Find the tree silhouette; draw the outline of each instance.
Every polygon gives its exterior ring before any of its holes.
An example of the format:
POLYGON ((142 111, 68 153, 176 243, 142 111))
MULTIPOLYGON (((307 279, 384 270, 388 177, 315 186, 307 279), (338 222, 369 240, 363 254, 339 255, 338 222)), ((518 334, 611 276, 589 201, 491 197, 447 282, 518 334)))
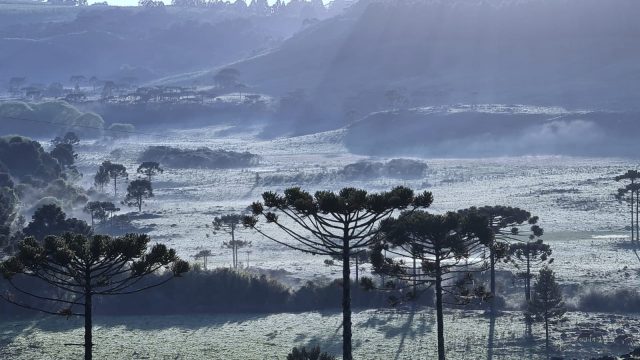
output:
POLYGON ((68 132, 62 137, 58 136, 56 137, 51 141, 53 145, 64 144, 66 144, 74 146, 79 144, 80 140, 78 136, 73 132, 68 132))
POLYGON ((91 223, 92 229, 94 226, 94 220, 96 219, 102 222, 106 220, 111 215, 115 212, 120 210, 111 202, 92 201, 87 203, 83 209, 84 212, 88 213, 91 217, 91 223))
POLYGON ((80 84, 86 80, 85 76, 81 75, 73 75, 70 77, 70 81, 74 86, 74 91, 78 92, 80 89, 80 84))
POLYGON ((164 244, 156 244, 147 253, 148 235, 130 234, 117 238, 101 235, 87 237, 83 235, 66 234, 62 236, 47 236, 42 244, 31 237, 27 238, 20 243, 17 254, 1 264, 0 269, 13 290, 20 294, 47 302, 41 306, 33 306, 16 299, 13 295, 1 295, 5 300, 16 305, 44 312, 49 314, 84 317, 84 340, 85 360, 92 360, 92 322, 93 300, 94 296, 131 294, 164 284, 175 276, 179 276, 189 270, 189 265, 177 257, 173 249, 168 249, 164 244), (16 275, 23 275, 40 280, 49 286, 64 292, 66 296, 55 297, 44 293, 44 295, 22 288, 16 275), (163 268, 170 268, 172 275, 151 284, 140 285, 140 280, 163 268), (81 307, 83 311, 77 312, 76 307, 81 307), (56 310, 55 305, 64 307, 56 310))
POLYGON ((91 225, 92 229, 95 225, 95 221, 93 220, 97 219, 106 218, 107 215, 105 210, 103 209, 102 204, 100 201, 93 201, 89 202, 84 206, 83 211, 89 214, 91 218, 91 225))
POLYGON ((503 206, 485 206, 478 208, 474 207, 460 211, 466 213, 476 213, 477 216, 482 216, 487 218, 489 227, 492 231, 492 237, 487 247, 489 251, 490 291, 493 296, 490 300, 491 309, 491 313, 495 313, 495 303, 496 289, 495 268, 498 261, 502 259, 507 259, 509 252, 509 244, 533 240, 543 235, 543 229, 537 225, 538 217, 532 215, 528 212, 519 208, 503 206))
POLYGON ((195 255, 194 256, 194 257, 196 260, 203 259, 203 266, 204 270, 207 270, 207 263, 208 257, 212 256, 212 252, 209 250, 201 250, 195 255))
POLYGON ((160 167, 159 163, 150 161, 148 162, 144 162, 138 167, 137 172, 138 173, 147 176, 148 181, 151 182, 152 180, 152 176, 153 176, 159 173, 163 173, 164 170, 160 167))
MULTIPOLYGON (((476 216, 472 213, 463 214, 450 212, 444 215, 434 215, 423 211, 403 212, 398 218, 391 218, 382 222, 380 242, 375 245, 371 257, 372 263, 377 272, 381 272, 391 276, 412 287, 413 291, 408 296, 413 299, 417 296, 416 290, 418 285, 424 288, 435 286, 436 303, 438 359, 444 360, 446 356, 444 338, 443 295, 449 294, 459 303, 466 303, 475 298, 485 299, 488 295, 482 286, 472 290, 468 288, 471 279, 469 272, 473 266, 482 263, 482 259, 469 261, 470 256, 476 253, 490 241, 491 233, 487 226, 486 218, 476 216), (407 257, 413 260, 409 265, 405 260, 407 257), (416 271, 416 261, 420 266, 420 271, 416 271), (382 254, 385 249, 387 255, 392 255, 388 258, 382 254)), ((476 267, 476 272, 483 269, 476 267)))
POLYGON ((256 202, 251 205, 253 216, 245 217, 245 225, 254 228, 265 237, 290 248, 317 255, 341 256, 343 265, 342 277, 343 343, 343 360, 352 360, 352 340, 350 270, 349 260, 353 254, 370 246, 379 232, 377 225, 382 220, 389 217, 396 210, 429 206, 432 201, 432 194, 426 192, 416 197, 411 189, 403 187, 397 187, 388 192, 368 194, 364 189, 345 188, 337 193, 326 191, 316 192, 313 196, 299 188, 295 187, 284 190, 284 195, 266 191, 262 196, 264 202, 256 202), (274 225, 284 233, 291 242, 268 234, 256 227, 259 217, 264 218, 268 224, 274 225), (277 213, 285 215, 289 222, 281 222, 277 213))
POLYGON ((105 167, 101 165, 98 169, 95 176, 94 177, 94 185, 100 188, 101 191, 104 191, 104 186, 110 182, 110 177, 109 173, 105 167))
POLYGON ((104 170, 98 169, 98 173, 102 174, 103 172, 107 173, 110 179, 113 179, 114 189, 114 197, 117 197, 117 182, 118 178, 127 178, 128 174, 124 165, 115 163, 111 163, 110 161, 106 161, 102 163, 101 168, 104 170))
POLYGON ((525 286, 525 299, 527 303, 531 300, 531 287, 532 269, 546 263, 551 264, 554 258, 550 258, 552 251, 548 244, 544 244, 542 239, 538 239, 538 240, 512 244, 509 249, 511 261, 519 268, 520 266, 524 266, 524 271, 518 275, 524 280, 525 286))
POLYGON ((241 225, 243 224, 244 216, 239 214, 229 214, 218 217, 216 217, 212 223, 214 229, 214 233, 218 231, 224 232, 231 236, 231 240, 227 242, 223 242, 222 248, 232 249, 232 264, 234 269, 237 269, 238 263, 238 249, 251 246, 251 242, 236 239, 235 235, 241 225))
POLYGON ((549 356, 549 320, 555 318, 559 318, 563 316, 566 311, 563 300, 560 288, 556 282, 553 271, 547 267, 543 267, 540 271, 536 282, 534 286, 533 298, 529 305, 528 311, 533 320, 538 321, 543 321, 545 328, 545 341, 547 357, 549 356))
POLYGON ((639 209, 640 203, 640 173, 636 170, 628 170, 626 173, 615 177, 616 182, 626 182, 625 186, 617 190, 616 198, 620 201, 625 201, 630 205, 631 227, 631 242, 635 245, 640 239, 640 231, 638 218, 640 213, 639 209))
POLYGON ((130 182, 127 188, 127 194, 125 198, 124 203, 130 206, 138 207, 139 212, 141 212, 141 208, 144 200, 154 196, 153 193, 151 184, 148 180, 144 179, 138 179, 130 182))
POLYGON ((91 234, 91 229, 87 223, 81 220, 74 218, 67 218, 66 215, 60 207, 54 204, 49 204, 42 206, 36 210, 32 216, 31 222, 25 227, 23 231, 26 236, 33 237, 38 240, 42 240, 49 235, 61 235, 65 233, 74 233, 83 235, 87 235, 91 234))
POLYGON ((51 150, 50 155, 55 159, 56 159, 62 168, 67 168, 73 165, 77 156, 71 144, 60 143, 55 145, 55 147, 51 150))

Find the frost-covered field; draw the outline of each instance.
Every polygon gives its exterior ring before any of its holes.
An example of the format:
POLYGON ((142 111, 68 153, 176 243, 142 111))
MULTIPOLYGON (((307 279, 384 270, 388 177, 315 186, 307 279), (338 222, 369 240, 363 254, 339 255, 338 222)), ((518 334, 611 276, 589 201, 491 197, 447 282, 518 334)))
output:
MULTIPOLYGON (((183 258, 189 258, 202 249, 211 249, 215 255, 209 266, 229 266, 231 255, 220 246, 225 237, 221 234, 214 235, 208 227, 214 216, 233 211, 242 211, 264 191, 281 191, 288 186, 300 185, 312 191, 354 186, 381 192, 399 184, 433 192, 436 198, 431 211, 441 212, 473 206, 502 204, 522 207, 539 216, 546 231, 545 240, 552 245, 555 261, 553 267, 564 285, 638 287, 637 261, 630 251, 623 249, 627 212, 611 195, 618 188, 612 177, 637 165, 631 160, 554 157, 531 157, 480 159, 424 159, 430 168, 424 179, 405 181, 386 179, 345 182, 329 176, 309 184, 292 182, 266 186, 260 180, 274 175, 300 179, 315 174, 329 173, 366 157, 351 154, 341 145, 342 131, 267 141, 259 140, 253 132, 235 133, 225 127, 169 132, 160 137, 149 136, 106 143, 83 143, 79 148, 79 168, 85 174, 81 185, 89 188, 98 163, 108 160, 125 163, 133 179, 139 153, 150 145, 166 145, 184 148, 208 147, 218 149, 252 152, 262 157, 260 164, 254 168, 227 170, 188 169, 168 169, 154 180, 155 197, 144 207, 145 216, 134 216, 136 226, 149 229, 153 240, 175 247, 183 258)), ((97 358, 165 359, 282 359, 290 346, 318 343, 333 353, 340 353, 341 316, 336 313, 305 313, 265 315, 225 315, 98 318, 95 333, 97 358)), ((361 359, 403 359, 432 358, 435 354, 434 316, 430 308, 413 313, 407 310, 371 310, 356 312, 354 316, 355 357, 361 359)), ((79 358, 80 347, 63 345, 82 342, 80 323, 74 319, 44 318, 37 321, 3 323, 1 329, 0 359, 44 359, 79 358)), ((628 350, 611 345, 616 329, 623 327, 629 331, 640 330, 640 318, 601 314, 585 314, 573 312, 568 314, 568 320, 553 330, 554 341, 564 354, 580 358, 603 352, 622 352, 628 350), (576 342, 575 331, 586 324, 607 328, 610 334, 603 344, 576 342)), ((249 254, 241 252, 240 260, 254 268, 278 270, 291 285, 310 279, 338 277, 337 269, 323 265, 324 259, 291 251, 249 232, 239 235, 254 242, 249 254)), ((451 359, 486 359, 489 324, 481 312, 456 310, 447 312, 447 344, 451 359)), ((494 359, 542 358, 540 337, 532 345, 523 340, 524 326, 519 312, 506 312, 496 323, 494 359)), ((118 192, 121 198, 125 188, 123 184, 118 192)))
MULTIPOLYGON (((213 315, 98 318, 94 331, 95 350, 93 355, 98 359, 202 359, 247 360, 284 359, 291 346, 318 344, 329 352, 336 354, 341 353, 341 313, 305 313, 300 314, 254 315, 213 315)), ((408 310, 371 310, 355 312, 353 320, 354 358, 375 360, 400 359, 431 359, 436 357, 435 315, 430 308, 414 312, 408 310)), ((33 321, 4 323, 0 335, 0 359, 76 359, 82 357, 82 347, 67 344, 82 344, 83 332, 80 321, 56 317, 33 321)), ((612 344, 616 329, 624 329, 628 332, 639 331, 640 318, 601 314, 568 313, 566 322, 553 326, 552 338, 555 348, 568 358, 585 358, 599 354, 622 353, 630 349, 612 344), (602 342, 586 342, 577 340, 576 330, 584 328, 586 324, 597 325, 610 333, 602 342)), ((449 358, 459 360, 488 359, 487 346, 489 342, 489 319, 477 311, 447 311, 445 315, 446 347, 449 358)), ((495 326, 492 358, 496 360, 544 359, 543 326, 537 325, 533 327, 534 339, 527 340, 521 314, 513 312, 498 317, 495 326)))
MULTIPOLYGON (((626 233, 627 215, 625 206, 616 202, 612 195, 618 186, 613 180, 614 176, 637 165, 634 161, 621 159, 554 157, 530 157, 479 159, 424 159, 430 168, 424 179, 405 181, 387 178, 345 182, 330 178, 310 184, 292 182, 266 186, 255 180, 275 175, 288 176, 328 173, 366 157, 351 154, 342 146, 342 130, 297 137, 263 141, 250 131, 238 133, 222 126, 202 129, 177 131, 108 143, 88 144, 80 148, 80 168, 85 174, 83 186, 89 187, 98 164, 107 159, 124 163, 130 170, 130 178, 134 178, 137 156, 149 145, 165 145, 184 148, 205 146, 216 149, 252 152, 262 157, 260 164, 254 168, 226 170, 192 169, 168 169, 156 178, 154 185, 155 198, 148 202, 144 210, 158 215, 135 220, 137 225, 150 228, 152 239, 169 244, 186 258, 205 248, 214 251, 213 266, 229 266, 230 254, 221 248, 221 242, 226 239, 223 234, 213 235, 207 226, 216 215, 232 211, 242 211, 265 191, 281 191, 288 186, 299 185, 312 191, 354 186, 379 191, 398 185, 405 185, 417 190, 433 191, 435 198, 431 211, 441 212, 475 206, 503 204, 522 207, 539 216, 547 234, 544 239, 553 245, 557 269, 562 281, 594 282, 616 279, 619 285, 636 284, 636 275, 626 277, 622 268, 635 264, 628 251, 620 250, 613 238, 626 233), (117 156, 108 154, 118 148, 117 156)), ((241 253, 241 261, 245 263, 248 254, 250 266, 271 269, 281 269, 291 272, 294 277, 304 279, 335 275, 335 269, 325 268, 322 258, 293 252, 252 233, 243 233, 242 237, 254 241, 249 254, 241 253)), ((119 191, 124 192, 124 184, 119 191)))

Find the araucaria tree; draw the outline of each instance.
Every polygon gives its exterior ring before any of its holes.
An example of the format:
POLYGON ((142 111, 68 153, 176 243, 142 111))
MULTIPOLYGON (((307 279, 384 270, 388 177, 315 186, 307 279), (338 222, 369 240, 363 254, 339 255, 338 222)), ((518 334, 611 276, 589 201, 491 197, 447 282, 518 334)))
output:
POLYGON ((125 198, 124 203, 128 205, 137 207, 140 213, 144 200, 154 196, 153 193, 151 184, 148 180, 144 179, 138 179, 130 182, 127 188, 127 194, 125 198))
POLYGON ((507 259, 509 252, 509 248, 510 244, 520 242, 531 241, 543 235, 543 229, 537 225, 538 220, 538 216, 533 216, 527 211, 518 208, 503 206, 486 206, 478 208, 473 207, 460 212, 465 213, 474 213, 478 216, 482 216, 487 219, 488 225, 492 232, 492 237, 487 245, 488 253, 490 276, 490 291, 493 296, 490 300, 491 313, 495 315, 496 280, 495 271, 496 265, 500 260, 507 259))
POLYGON ((561 291, 555 279, 553 271, 547 267, 543 267, 540 271, 538 278, 534 286, 534 291, 532 301, 530 302, 528 311, 533 320, 544 322, 545 330, 545 344, 547 356, 549 355, 549 320, 562 317, 566 311, 563 300, 561 291))
POLYGON ((237 269, 238 263, 238 249, 251 246, 251 242, 236 239, 236 232, 241 229, 244 220, 244 216, 239 214, 229 214, 214 218, 213 223, 214 233, 219 231, 224 232, 231 236, 231 240, 223 242, 222 247, 232 250, 232 265, 234 269, 237 269))
POLYGON ((531 299, 531 285, 532 271, 544 264, 551 264, 554 258, 550 258, 552 251, 549 245, 544 243, 542 239, 533 240, 512 244, 509 249, 511 261, 519 268, 524 267, 524 269, 517 275, 523 279, 525 287, 525 297, 527 304, 531 299))
POLYGON ((378 225, 380 221, 389 217, 396 210, 411 209, 430 206, 433 196, 426 192, 416 197, 411 189, 403 187, 397 187, 388 192, 368 194, 364 189, 345 188, 338 192, 320 191, 313 195, 296 187, 285 190, 283 195, 266 191, 262 196, 264 202, 256 202, 251 205, 253 216, 245 217, 245 225, 254 228, 265 237, 290 248, 317 255, 340 256, 343 264, 342 278, 343 344, 343 360, 352 360, 352 326, 351 319, 350 258, 356 253, 371 246, 379 232, 378 225), (257 226, 259 216, 277 228, 284 234, 286 239, 266 233, 257 226), (279 215, 284 215, 288 221, 281 221, 279 215))
POLYGON ((148 181, 151 182, 152 180, 152 176, 154 176, 159 173, 163 173, 164 170, 161 168, 158 162, 144 162, 138 167, 137 172, 138 174, 142 174, 146 176, 148 181))
POLYGON ((100 166, 97 171, 94 177, 94 184, 95 186, 100 188, 100 191, 104 191, 104 186, 108 184, 110 181, 110 177, 109 173, 105 167, 104 166, 100 166))
POLYGON ((638 225, 639 221, 640 193, 640 172, 633 170, 628 170, 626 173, 615 177, 615 180, 619 182, 621 181, 625 182, 624 187, 619 188, 615 196, 620 201, 624 201, 628 203, 630 207, 631 242, 635 245, 637 241, 640 241, 640 229, 638 225))
POLYGON ((93 201, 89 202, 84 206, 83 211, 89 214, 91 218, 91 227, 93 228, 95 225, 95 220, 97 219, 101 219, 106 218, 107 214, 104 210, 100 201, 93 201))
POLYGON ((136 293, 165 283, 174 277, 179 276, 189 270, 189 265, 177 257, 173 249, 168 249, 165 245, 157 244, 147 251, 149 240, 147 235, 130 234, 116 238, 101 235, 87 236, 66 233, 61 236, 49 236, 41 243, 30 237, 21 242, 16 255, 3 262, 0 266, 1 271, 16 294, 5 294, 1 296, 6 300, 16 305, 56 315, 84 317, 84 340, 85 360, 92 360, 92 322, 93 300, 96 296, 109 296, 136 293), (50 295, 52 292, 40 293, 27 289, 20 284, 24 277, 35 278, 54 289, 59 296, 50 295), (171 270, 169 274, 152 283, 139 281, 143 278, 165 268, 171 270), (29 304, 24 300, 24 296, 36 298, 38 305, 29 304))
POLYGON ((128 174, 125 166, 121 164, 113 163, 109 161, 104 161, 99 169, 97 174, 102 174, 104 173, 108 174, 108 178, 113 180, 114 192, 114 197, 117 197, 117 183, 118 179, 127 178, 128 174))
POLYGON ((203 269, 206 270, 207 270, 207 266, 208 262, 207 263, 208 257, 210 257, 213 255, 211 251, 209 250, 201 250, 193 257, 197 260, 202 259, 203 261, 203 269))
POLYGON ((108 217, 113 215, 114 212, 119 211, 112 202, 91 201, 87 203, 83 209, 83 211, 89 214, 91 218, 91 225, 93 229, 96 219, 101 222, 105 221, 108 217))
POLYGON ((444 295, 449 295, 458 304, 464 304, 475 298, 485 298, 489 295, 482 286, 469 290, 470 271, 479 271, 483 268, 476 265, 483 264, 482 259, 470 260, 470 256, 478 253, 491 237, 485 218, 472 214, 448 213, 444 215, 434 215, 421 210, 404 212, 397 218, 391 218, 382 222, 380 242, 374 246, 371 258, 372 264, 376 272, 386 274, 399 280, 401 284, 412 288, 411 297, 415 297, 419 288, 435 287, 437 332, 438 359, 442 360, 446 358, 445 350, 443 309, 444 295), (406 262, 404 258, 410 258, 411 262, 406 262))

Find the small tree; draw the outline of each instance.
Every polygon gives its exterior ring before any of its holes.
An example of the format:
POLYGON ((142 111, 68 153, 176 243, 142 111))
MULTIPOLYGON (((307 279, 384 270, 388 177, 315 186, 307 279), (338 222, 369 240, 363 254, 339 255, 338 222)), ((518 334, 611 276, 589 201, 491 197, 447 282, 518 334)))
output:
POLYGON ((636 170, 629 170, 625 173, 614 178, 618 182, 626 182, 625 187, 619 188, 615 196, 619 201, 623 201, 629 203, 630 209, 631 241, 634 246, 640 239, 639 217, 640 211, 640 173, 636 170))
POLYGON ((487 219, 489 228, 492 232, 492 236, 488 243, 487 242, 490 276, 490 291, 493 296, 490 301, 492 317, 495 313, 496 280, 495 271, 496 265, 499 260, 508 260, 509 250, 509 244, 527 241, 531 241, 543 235, 543 229, 537 225, 538 220, 538 216, 533 216, 527 211, 518 208, 503 206, 486 206, 478 208, 473 207, 460 212, 465 213, 474 213, 487 219))
MULTIPOLYGON (((108 215, 108 217, 112 218, 116 212, 120 211, 120 208, 116 207, 114 203, 110 202, 101 202, 101 205, 105 211, 108 215)), ((103 220, 107 219, 105 218, 106 219, 101 219, 103 220)))
POLYGON ((385 273, 402 281, 412 287, 414 291, 409 295, 412 299, 416 297, 417 286, 428 288, 435 285, 438 358, 444 360, 446 356, 444 338, 443 295, 449 294, 464 303, 475 297, 487 298, 487 294, 481 286, 470 292, 467 286, 471 279, 468 274, 460 278, 460 274, 469 271, 469 267, 476 264, 468 258, 488 242, 491 236, 487 226, 486 219, 469 214, 462 215, 450 212, 444 215, 433 215, 423 211, 412 211, 402 213, 397 219, 391 218, 381 223, 381 242, 375 245, 371 258, 372 263, 377 272, 385 273), (383 249, 393 257, 388 258, 383 255, 383 249), (411 258, 413 263, 407 264, 403 258, 411 258), (416 268, 416 262, 420 265, 420 272, 416 268))
POLYGON ((100 188, 100 191, 104 191, 104 186, 110 182, 110 177, 109 173, 105 167, 104 166, 100 166, 94 177, 94 185, 100 188))
POLYGON ((62 168, 67 168, 73 165, 77 159, 77 155, 74 150, 72 144, 60 143, 55 145, 55 147, 51 150, 50 155, 55 159, 56 159, 62 168))
POLYGON ((509 250, 511 255, 510 258, 516 267, 524 266, 524 271, 517 275, 524 280, 525 288, 525 299, 528 304, 531 299, 531 288, 532 268, 536 268, 544 264, 551 264, 554 258, 550 258, 552 251, 548 244, 544 244, 542 238, 534 241, 528 241, 511 245, 509 250))
POLYGON ((562 317, 566 311, 561 291, 555 279, 553 271, 546 266, 540 270, 537 281, 534 285, 534 291, 532 300, 529 304, 528 312, 532 319, 536 321, 543 321, 545 328, 545 345, 547 356, 549 356, 549 320, 562 317))
POLYGON ((106 212, 102 206, 102 202, 98 201, 92 201, 87 203, 83 209, 83 211, 89 214, 91 218, 91 227, 93 228, 95 225, 95 219, 99 219, 104 218, 107 216, 106 212))
MULTIPOLYGON (((113 163, 109 161, 104 161, 101 166, 108 175, 110 179, 113 179, 114 189, 114 197, 117 197, 117 180, 120 178, 127 178, 128 174, 125 166, 121 164, 113 163)), ((100 169, 98 172, 100 173, 100 169)))
POLYGON ((138 179, 129 183, 127 190, 127 194, 125 198, 124 203, 130 206, 138 207, 139 212, 141 212, 141 208, 145 198, 146 199, 153 197, 153 193, 151 184, 148 180, 144 179, 138 179))
POLYGON ((193 257, 197 260, 202 259, 203 261, 203 266, 204 270, 207 270, 207 263, 208 257, 212 256, 212 252, 209 250, 201 250, 193 257))
POLYGON ((131 234, 116 238, 100 235, 89 236, 66 234, 62 236, 47 236, 42 244, 32 238, 27 238, 20 243, 17 254, 0 265, 4 277, 15 291, 47 303, 41 306, 33 306, 16 299, 13 295, 1 295, 5 300, 16 305, 55 315, 74 316, 84 317, 84 340, 85 360, 92 360, 92 326, 93 297, 104 295, 118 295, 135 293, 165 283, 174 277, 179 276, 189 270, 189 265, 177 257, 173 249, 168 249, 164 244, 156 244, 147 252, 149 236, 139 234, 131 234), (64 295, 59 297, 47 294, 40 294, 21 287, 19 274, 40 280, 45 284, 62 292, 64 295), (172 276, 167 276, 152 284, 141 285, 139 280, 163 268, 170 269, 172 276), (63 306, 56 310, 52 305, 63 306), (77 307, 83 308, 78 312, 77 307))
POLYGON ((142 174, 146 176, 149 182, 153 181, 152 180, 152 176, 154 176, 159 173, 163 173, 164 170, 160 167, 159 163, 155 162, 144 162, 138 167, 137 172, 138 174, 142 174))
POLYGON ((70 81, 74 86, 74 91, 78 92, 80 89, 80 84, 85 81, 85 76, 83 75, 73 75, 70 77, 70 81))
POLYGON ((238 263, 238 249, 251 246, 251 242, 236 239, 235 235, 243 223, 244 219, 244 216, 239 214, 229 214, 214 218, 213 224, 214 232, 221 231, 231 235, 231 240, 223 243, 222 247, 232 250, 232 264, 234 269, 237 269, 238 263))
POLYGON ((428 207, 432 201, 431 193, 424 193, 415 197, 412 190, 404 187, 397 187, 388 192, 369 194, 364 190, 352 188, 344 188, 339 193, 320 191, 312 195, 298 187, 286 189, 283 196, 272 192, 265 192, 262 196, 264 202, 256 202, 251 205, 253 216, 245 217, 245 225, 254 228, 266 238, 293 249, 313 254, 329 256, 341 256, 343 266, 342 277, 343 345, 343 360, 352 360, 351 286, 350 277, 350 259, 352 255, 371 246, 379 232, 377 225, 380 221, 391 216, 394 211, 409 208, 428 207), (290 241, 268 234, 256 227, 259 217, 265 218, 266 222, 280 229, 290 241), (280 220, 276 211, 290 219, 289 223, 280 220))
POLYGON ((98 220, 101 222, 105 221, 108 217, 113 216, 113 213, 121 209, 115 207, 115 205, 111 202, 90 201, 86 204, 83 210, 91 216, 91 220, 92 228, 94 227, 94 220, 98 220))

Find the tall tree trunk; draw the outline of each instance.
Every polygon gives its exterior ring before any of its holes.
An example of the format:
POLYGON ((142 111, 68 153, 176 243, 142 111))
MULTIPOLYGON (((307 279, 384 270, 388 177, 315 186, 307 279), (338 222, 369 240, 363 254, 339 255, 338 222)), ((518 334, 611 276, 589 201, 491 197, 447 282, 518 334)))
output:
POLYGON ((640 241, 640 227, 638 224, 638 220, 640 220, 639 215, 640 211, 637 210, 640 210, 640 193, 637 189, 636 191, 636 241, 640 241))
POLYGON ((440 264, 440 260, 439 255, 436 255, 435 263, 436 271, 436 306, 437 328, 437 336, 438 358, 440 360, 446 360, 444 338, 443 306, 443 301, 442 296, 443 291, 442 286, 442 276, 440 264))
POLYGON ((548 317, 545 311, 545 313, 545 340, 546 338, 545 344, 546 354, 547 360, 549 357, 549 337, 548 318, 548 317))
POLYGON ((525 296, 527 304, 530 302, 530 280, 531 275, 530 268, 530 255, 531 254, 527 253, 527 265, 525 283, 525 296))
POLYGON ((631 204, 630 208, 631 212, 631 240, 632 244, 634 243, 635 239, 635 235, 634 216, 634 196, 632 191, 631 193, 631 204))
POLYGON ((85 308, 84 323, 85 331, 84 340, 85 356, 85 360, 92 360, 92 346, 93 348, 92 339, 92 295, 89 293, 85 295, 85 308))
POLYGON ((138 201, 137 200, 138 204, 139 212, 141 212, 142 198, 142 196, 139 196, 138 201))
POLYGON ((489 299, 490 303, 490 308, 491 316, 495 316, 495 302, 494 300, 496 295, 496 291, 495 268, 495 261, 496 263, 495 255, 495 251, 493 247, 495 245, 494 243, 490 249, 490 286, 491 298, 489 299))
POLYGON ((417 256, 413 255, 413 292, 414 298, 417 294, 417 278, 416 261, 416 257, 417 256))
POLYGON ((357 255, 355 258, 355 275, 356 283, 359 283, 359 259, 357 255))
POLYGON ((343 262, 343 296, 342 300, 343 320, 343 360, 352 360, 352 334, 351 311, 351 300, 350 277, 350 256, 349 247, 346 230, 345 231, 345 237, 343 245, 342 264, 343 262))
POLYGON ((236 249, 235 236, 234 226, 232 223, 231 230, 232 243, 231 241, 232 247, 232 259, 233 257, 232 264, 234 269, 238 268, 237 267, 236 249))
POLYGON ((84 347, 85 353, 84 360, 92 360, 92 349, 93 345, 92 340, 92 290, 89 284, 91 283, 91 272, 86 270, 85 279, 85 289, 84 294, 85 298, 84 311, 84 347))
POLYGON ((117 197, 117 177, 114 177, 114 197, 117 197))

